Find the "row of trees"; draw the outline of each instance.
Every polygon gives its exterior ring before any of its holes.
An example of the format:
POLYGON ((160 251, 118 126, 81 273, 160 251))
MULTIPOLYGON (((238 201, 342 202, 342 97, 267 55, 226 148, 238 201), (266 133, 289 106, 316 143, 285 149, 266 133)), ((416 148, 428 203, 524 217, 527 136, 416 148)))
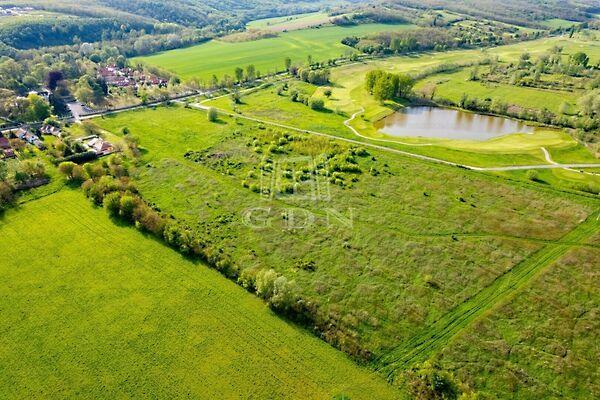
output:
POLYGON ((202 231, 193 229, 184 223, 166 215, 145 201, 128 177, 126 172, 117 174, 111 166, 119 165, 125 168, 128 161, 118 156, 113 156, 102 163, 86 164, 82 166, 67 162, 59 165, 59 169, 69 182, 78 183, 83 181, 82 187, 87 197, 95 203, 104 207, 111 217, 117 218, 161 239, 168 245, 185 254, 202 259, 210 266, 216 269, 248 290, 263 298, 273 310, 317 330, 329 342, 352 355, 365 359, 369 359, 370 353, 361 348, 357 336, 347 329, 336 314, 327 311, 314 302, 304 300, 299 286, 294 282, 272 270, 243 268, 235 264, 209 234, 202 231))
POLYGON ((413 78, 404 74, 396 74, 390 73, 380 70, 372 70, 367 73, 365 80, 365 89, 378 100, 381 101, 390 100, 400 98, 407 98, 411 93, 415 82, 413 78))
POLYGON ((308 67, 306 68, 299 68, 293 71, 294 76, 301 80, 312 84, 319 85, 324 85, 329 83, 330 76, 330 72, 329 68, 315 69, 308 67))

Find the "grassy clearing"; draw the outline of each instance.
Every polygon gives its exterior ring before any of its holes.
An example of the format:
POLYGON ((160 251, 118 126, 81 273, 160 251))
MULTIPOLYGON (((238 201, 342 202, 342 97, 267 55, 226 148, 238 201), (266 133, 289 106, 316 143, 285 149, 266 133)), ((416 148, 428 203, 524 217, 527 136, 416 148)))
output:
POLYGON ((580 24, 580 22, 575 21, 571 21, 557 18, 553 18, 551 19, 545 20, 541 22, 541 25, 551 29, 568 28, 572 26, 576 26, 580 24))
POLYGON ((562 103, 567 103, 575 110, 577 110, 577 100, 585 91, 571 92, 552 90, 544 90, 535 88, 521 87, 505 84, 488 84, 477 81, 469 81, 468 77, 471 69, 465 69, 452 73, 438 74, 420 81, 415 87, 416 91, 427 85, 435 85, 437 97, 448 99, 458 103, 464 94, 481 99, 487 98, 506 101, 509 100, 511 104, 531 109, 539 109, 545 107, 556 114, 560 114, 559 110, 562 103))
POLYGON ((559 243, 548 244, 498 278, 491 284, 438 320, 434 324, 423 329, 421 333, 416 335, 409 341, 379 360, 384 367, 380 370, 390 377, 394 377, 398 371, 412 367, 429 359, 442 349, 455 335, 489 310, 517 293, 541 272, 567 253, 574 245, 586 243, 588 239, 600 231, 600 213, 596 212, 588 217, 588 219, 562 238, 559 243))
POLYGON ((67 397, 126 398, 154 397, 183 398, 330 398, 343 394, 353 399, 396 398, 400 395, 378 378, 310 334, 279 319, 259 300, 203 265, 189 261, 170 249, 130 228, 119 226, 108 219, 104 210, 93 208, 79 191, 64 191, 27 204, 0 217, 0 253, 4 256, 1 264, 0 307, 2 311, 0 350, 0 395, 4 398, 67 397))
POLYGON ((298 157, 318 158, 327 153, 346 154, 349 145, 322 138, 293 133, 281 153, 268 153, 269 144, 281 142, 281 134, 253 123, 222 117, 217 124, 209 123, 204 112, 172 107, 123 113, 96 121, 103 128, 117 134, 126 125, 145 148, 144 165, 134 177, 145 198, 207 235, 211 245, 228 255, 235 264, 248 271, 272 268, 298 284, 303 296, 318 307, 321 317, 333 320, 359 341, 360 345, 380 355, 407 339, 418 329, 431 323, 493 281, 500 275, 538 249, 544 241, 558 239, 592 210, 586 203, 509 185, 481 174, 419 162, 396 155, 370 150, 370 156, 354 157, 361 174, 343 173, 340 181, 324 181, 328 196, 313 198, 295 194, 269 197, 243 187, 242 183, 259 184, 261 175, 270 183, 272 175, 259 173, 268 155, 274 164, 284 166, 298 157), (247 210, 268 209, 255 226, 244 223, 247 210), (331 209, 345 217, 352 215, 350 226, 330 216, 331 209), (190 150, 200 155, 198 163, 183 156, 190 150), (289 225, 291 214, 299 227, 289 225))
POLYGON ((342 44, 340 40, 347 36, 356 35, 362 35, 384 31, 408 29, 414 27, 410 25, 367 24, 348 27, 327 27, 316 29, 306 29, 283 33, 279 37, 247 42, 229 43, 216 40, 206 43, 186 48, 169 51, 145 57, 134 58, 132 62, 158 66, 177 74, 184 79, 198 78, 207 81, 213 74, 221 77, 226 74, 233 76, 236 67, 245 67, 252 64, 263 74, 271 72, 282 71, 284 67, 284 59, 289 56, 294 63, 305 63, 310 54, 314 61, 322 61, 342 56, 355 51, 351 48, 342 44))
POLYGON ((258 29, 278 32, 302 29, 324 24, 329 24, 330 18, 327 13, 321 12, 315 12, 313 13, 297 14, 295 15, 262 19, 249 22, 246 26, 250 29, 258 29))
MULTIPOLYGON (((543 398, 562 398, 579 399, 596 398, 600 396, 600 378, 596 364, 600 354, 597 342, 600 285, 597 276, 597 267, 600 263, 600 249, 580 248, 572 250, 544 272, 525 290, 474 324, 444 350, 439 358, 442 365, 479 392, 483 399, 504 398, 536 399, 543 398)), ((595 244, 598 245, 600 236, 596 236, 595 244)))

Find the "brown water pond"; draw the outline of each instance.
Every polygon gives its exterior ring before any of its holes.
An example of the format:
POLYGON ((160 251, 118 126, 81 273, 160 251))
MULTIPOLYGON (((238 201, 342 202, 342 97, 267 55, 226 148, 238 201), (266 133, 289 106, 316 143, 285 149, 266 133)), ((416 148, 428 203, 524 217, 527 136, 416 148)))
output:
POLYGON ((381 132, 391 136, 404 137, 423 137, 470 140, 486 140, 511 133, 532 133, 535 128, 518 121, 506 118, 479 114, 452 109, 426 106, 415 106, 405 108, 375 123, 375 127, 381 132))

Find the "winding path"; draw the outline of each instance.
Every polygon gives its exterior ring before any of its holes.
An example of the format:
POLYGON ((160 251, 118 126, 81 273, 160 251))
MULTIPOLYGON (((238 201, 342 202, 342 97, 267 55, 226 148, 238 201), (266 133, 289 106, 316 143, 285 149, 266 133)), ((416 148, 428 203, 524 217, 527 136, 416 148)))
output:
MULTIPOLYGON (((585 163, 577 164, 560 164, 556 163, 552 164, 526 165, 491 167, 480 167, 457 163, 450 161, 396 149, 389 147, 362 141, 350 139, 330 134, 295 127, 275 122, 233 113, 213 107, 210 107, 200 103, 189 104, 190 107, 205 111, 210 108, 214 108, 220 114, 273 126, 286 129, 347 142, 380 150, 423 160, 464 168, 476 171, 507 171, 537 169, 548 169, 561 168, 565 169, 574 168, 600 168, 600 163, 594 164, 585 163)), ((380 140, 363 136, 359 133, 353 127, 349 126, 350 122, 363 111, 359 111, 351 116, 348 120, 344 121, 344 125, 360 137, 369 140, 380 140)), ((391 143, 410 145, 415 145, 396 141, 384 140, 383 141, 391 143)))

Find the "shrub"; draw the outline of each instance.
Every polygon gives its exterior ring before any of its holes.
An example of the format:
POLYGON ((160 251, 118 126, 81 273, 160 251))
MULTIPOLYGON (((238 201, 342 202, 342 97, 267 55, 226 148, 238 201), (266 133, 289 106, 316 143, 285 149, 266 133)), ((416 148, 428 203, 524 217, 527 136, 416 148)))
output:
POLYGON ((256 280, 256 293, 262 298, 268 300, 273 296, 275 284, 275 280, 277 279, 277 273, 272 269, 267 270, 262 270, 257 273, 256 280))
POLYGON ((528 170, 526 174, 527 179, 531 181, 539 181, 539 174, 537 170, 528 170))
POLYGON ((318 98, 311 98, 309 101, 309 107, 314 110, 320 111, 325 109, 323 100, 318 98))
POLYGON ((112 192, 104 197, 103 201, 103 205, 105 209, 106 209, 110 216, 115 216, 119 215, 120 209, 120 204, 121 196, 119 192, 112 192))
POLYGON ((0 211, 4 210, 5 209, 12 203, 13 199, 13 190, 11 186, 7 182, 1 181, 0 182, 0 211))
POLYGON ((120 215, 125 219, 130 221, 133 220, 133 213, 139 201, 133 196, 129 195, 123 195, 120 199, 120 215))
POLYGON ((208 110, 207 115, 208 120, 211 122, 216 122, 218 118, 218 114, 216 109, 214 107, 210 107, 208 110))

